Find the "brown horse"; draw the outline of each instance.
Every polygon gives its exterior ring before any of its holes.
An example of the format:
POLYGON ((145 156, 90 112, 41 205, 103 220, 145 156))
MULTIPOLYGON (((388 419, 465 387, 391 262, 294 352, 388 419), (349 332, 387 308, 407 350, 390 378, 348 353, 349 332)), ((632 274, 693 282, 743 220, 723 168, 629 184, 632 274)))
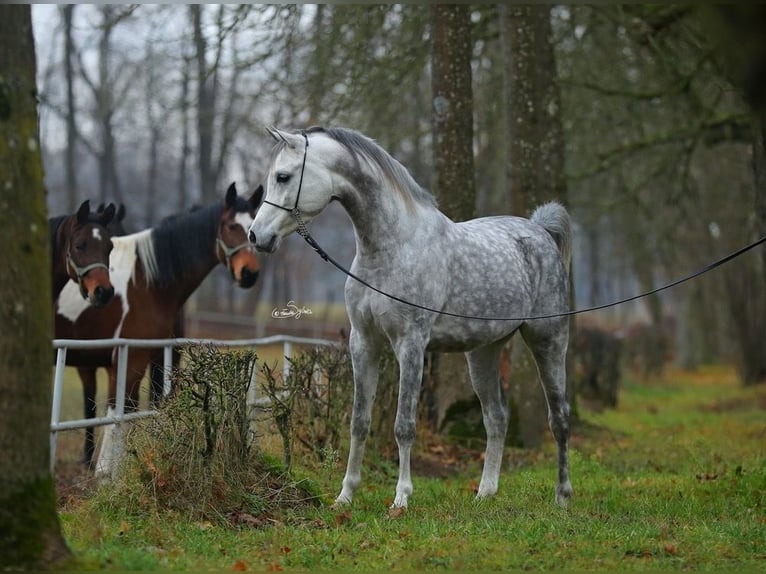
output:
POLYGON ((114 292, 109 273, 109 257, 112 250, 111 234, 108 229, 115 215, 115 206, 111 204, 95 213, 91 212, 89 201, 85 200, 75 214, 52 217, 48 220, 51 243, 52 300, 55 302, 62 290, 70 279, 76 284, 83 299, 97 307, 103 307, 112 297, 114 292))
MULTIPOLYGON (((97 311, 83 305, 72 296, 71 283, 61 292, 56 311, 56 338, 97 339, 117 337, 147 339, 171 338, 177 315, 185 302, 218 263, 224 264, 240 287, 249 288, 256 282, 259 270, 258 260, 246 237, 246 232, 262 196, 261 188, 248 199, 238 197, 233 183, 225 194, 225 200, 194 211, 169 217, 153 228, 122 237, 113 237, 114 248, 109 262, 116 294, 112 302, 97 311)), ((67 354, 67 365, 90 368, 81 370, 87 377, 83 378, 86 419, 95 417, 96 367, 107 367, 109 375, 109 410, 113 409, 116 399, 116 349, 90 350, 70 349, 67 354)), ((140 384, 155 349, 132 348, 128 355, 126 394, 126 409, 137 409, 140 384)), ((86 429, 85 462, 91 465, 94 451, 93 427, 86 429)))

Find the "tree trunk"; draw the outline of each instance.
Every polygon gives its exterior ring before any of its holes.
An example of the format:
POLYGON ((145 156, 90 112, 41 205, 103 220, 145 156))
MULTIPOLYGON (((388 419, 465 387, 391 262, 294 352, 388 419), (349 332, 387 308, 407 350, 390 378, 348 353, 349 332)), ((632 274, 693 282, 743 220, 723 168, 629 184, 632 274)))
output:
MULTIPOLYGON (((432 187, 439 201, 440 209, 455 222, 474 218, 476 200, 473 149, 473 110, 471 56, 472 51, 470 7, 465 5, 433 5, 431 9, 432 27, 432 113, 434 180, 432 187)), ((441 427, 448 409, 457 402, 469 404, 472 409, 477 408, 470 386, 465 359, 462 354, 444 354, 430 353, 423 383, 423 400, 427 422, 434 430, 441 427)))
MULTIPOLYGON (((537 205, 554 199, 565 204, 567 199, 564 166, 564 147, 556 66, 553 48, 549 5, 502 5, 497 6, 500 18, 501 39, 506 58, 504 91, 507 104, 506 121, 510 141, 507 179, 510 183, 511 211, 514 215, 528 216, 537 205)), ((510 387, 511 412, 518 414, 519 437, 508 437, 511 442, 532 446, 539 444, 546 430, 547 408, 534 363, 525 346, 515 344, 511 360, 513 367, 510 387)), ((568 360, 568 387, 571 395, 571 367, 568 360)), ((572 319, 570 338, 575 331, 572 319)))
POLYGON ((472 45, 471 34, 470 7, 466 5, 432 5, 433 32, 432 47, 433 144, 435 181, 433 187, 438 197, 441 210, 456 222, 475 217, 475 195, 473 145, 473 108, 471 62, 472 45))
POLYGON ((188 159, 191 155, 189 131, 189 93, 190 73, 191 60, 185 57, 183 63, 182 90, 180 106, 181 119, 182 127, 181 156, 179 160, 179 174, 178 178, 179 192, 179 212, 186 210, 190 202, 189 192, 187 179, 187 171, 188 159))
POLYGON ((65 212, 72 212, 76 211, 78 198, 76 162, 77 132, 74 87, 74 43, 72 35, 74 8, 75 4, 68 4, 62 7, 63 14, 65 43, 64 52, 67 100, 66 115, 67 146, 65 152, 66 190, 67 201, 65 212))
POLYGON ((114 112, 112 87, 109 69, 109 62, 111 51, 111 34, 113 29, 112 16, 112 6, 102 6, 102 30, 99 42, 99 68, 98 105, 102 144, 100 161, 101 201, 106 202, 113 200, 123 202, 119 187, 116 165, 115 143, 112 122, 114 112))
POLYGON ((157 198, 158 158, 162 125, 162 121, 155 116, 152 104, 157 95, 156 60, 151 46, 147 46, 146 71, 146 91, 145 95, 146 117, 150 140, 148 159, 145 218, 146 228, 157 223, 157 198))
MULTIPOLYGON (((758 237, 766 236, 766 102, 756 114, 754 122, 753 163, 755 190, 755 199, 754 203, 756 222, 756 233, 758 237)), ((766 285, 766 250, 763 246, 760 250, 761 256, 763 280, 766 285)))
POLYGON ((37 129, 35 59, 30 6, 4 4, 0 9, 0 180, 4 182, 0 192, 5 209, 0 210, 0 237, 4 272, 0 274, 0 400, 0 569, 40 568, 63 562, 70 556, 62 536, 56 510, 56 498, 49 457, 49 425, 51 405, 50 372, 52 323, 49 241, 41 160, 37 129))
POLYGON ((195 52, 197 67, 197 112, 198 162, 201 192, 203 203, 207 203, 217 197, 215 189, 216 182, 214 177, 212 161, 215 106, 213 87, 213 79, 207 64, 207 42, 202 29, 202 6, 194 3, 190 8, 192 17, 195 52))
POLYGON ((550 6, 504 5, 499 11, 503 16, 503 33, 509 53, 506 77, 506 98, 509 108, 507 116, 508 129, 511 140, 509 168, 511 172, 509 179, 511 183, 512 213, 526 217, 538 204, 551 200, 566 201, 566 186, 560 104, 550 20, 550 6))

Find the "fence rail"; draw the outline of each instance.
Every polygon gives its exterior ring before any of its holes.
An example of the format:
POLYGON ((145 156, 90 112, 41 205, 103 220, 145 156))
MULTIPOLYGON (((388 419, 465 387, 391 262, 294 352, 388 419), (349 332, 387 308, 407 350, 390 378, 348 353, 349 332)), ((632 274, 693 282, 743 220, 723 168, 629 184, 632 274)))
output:
MULTIPOLYGON (((148 410, 125 413, 125 396, 128 352, 130 347, 164 349, 163 358, 164 394, 170 392, 170 376, 172 360, 172 352, 174 348, 196 345, 203 345, 227 348, 255 348, 282 344, 284 358, 289 359, 293 356, 293 346, 328 346, 338 343, 332 340, 284 335, 275 335, 261 338, 229 340, 180 338, 162 339, 130 339, 122 338, 83 340, 65 339, 53 339, 53 348, 57 351, 50 430, 50 458, 51 472, 54 472, 57 437, 57 432, 94 426, 114 425, 140 418, 156 415, 156 410, 148 410), (117 349, 117 379, 116 402, 113 415, 89 419, 81 419, 61 421, 61 406, 63 391, 64 370, 66 366, 67 349, 102 349, 112 348, 117 349)), ((247 399, 248 406, 255 407, 264 402, 256 397, 255 368, 253 373, 248 390, 247 399)), ((290 364, 289 360, 285 360, 283 367, 283 376, 289 374, 290 364)))

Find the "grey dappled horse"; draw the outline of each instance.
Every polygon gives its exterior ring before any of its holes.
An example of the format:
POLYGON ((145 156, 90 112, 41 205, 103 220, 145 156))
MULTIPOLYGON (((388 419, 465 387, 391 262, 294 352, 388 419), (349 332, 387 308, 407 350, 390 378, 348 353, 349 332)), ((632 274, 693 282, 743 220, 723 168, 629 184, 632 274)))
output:
POLYGON ((565 359, 568 337, 568 316, 558 316, 533 320, 500 320, 562 313, 568 310, 568 274, 571 240, 569 216, 562 206, 553 202, 538 207, 529 220, 517 217, 488 217, 455 224, 439 211, 433 197, 416 183, 405 168, 374 142, 358 132, 340 128, 314 128, 297 133, 269 129, 277 142, 268 170, 265 199, 250 228, 249 238, 260 251, 275 252, 283 238, 298 229, 300 217, 307 223, 336 199, 347 210, 354 227, 357 252, 350 271, 382 291, 432 309, 475 317, 463 318, 435 313, 392 300, 349 277, 345 286, 346 305, 351 327, 349 343, 354 373, 354 390, 350 450, 346 474, 336 504, 350 503, 361 481, 361 465, 378 378, 378 360, 384 345, 391 344, 400 365, 399 398, 394 432, 399 449, 399 475, 393 507, 406 507, 411 494, 410 453, 415 436, 416 407, 421 385, 425 351, 465 352, 474 391, 480 400, 487 437, 485 462, 477 498, 489 497, 497 491, 509 410, 499 378, 499 353, 517 329, 534 355, 549 408, 549 424, 558 446, 558 482, 555 501, 564 506, 572 494, 568 468, 569 409, 565 391, 565 359))

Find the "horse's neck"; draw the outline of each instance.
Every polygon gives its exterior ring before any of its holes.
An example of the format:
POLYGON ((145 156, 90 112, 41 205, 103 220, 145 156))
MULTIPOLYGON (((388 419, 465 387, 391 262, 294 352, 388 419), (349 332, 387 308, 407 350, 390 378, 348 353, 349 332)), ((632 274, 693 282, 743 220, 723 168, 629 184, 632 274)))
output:
POLYGON ((417 235, 422 237, 430 233, 440 234, 448 223, 447 219, 436 207, 420 203, 413 199, 409 202, 398 196, 393 190, 384 189, 370 192, 356 190, 346 195, 346 200, 343 204, 354 226, 357 257, 382 253, 395 253, 417 235))
POLYGON ((192 259, 189 266, 184 273, 173 280, 160 283, 153 283, 147 279, 147 273, 144 262, 140 260, 136 262, 136 267, 132 276, 131 282, 134 288, 145 289, 153 293, 153 297, 163 301, 167 305, 176 310, 176 312, 180 310, 191 295, 200 285, 218 262, 215 256, 211 254, 211 258, 202 258, 192 259))
POLYGON ((66 268, 66 264, 63 257, 62 242, 57 230, 52 243, 51 255, 52 283, 52 299, 54 302, 63 289, 69 279, 66 268))
MULTIPOLYGON (((174 245, 173 249, 182 254, 178 259, 172 258, 167 261, 157 260, 156 277, 150 279, 149 284, 153 283, 153 288, 162 293, 163 298, 176 300, 181 306, 199 286, 219 262, 215 254, 215 233, 209 232, 210 237, 199 241, 184 241, 178 240, 178 245, 174 245), (161 267, 170 265, 174 268, 169 272, 161 267)), ((200 233, 207 235, 209 230, 200 229, 200 233)), ((146 265, 142 261, 144 273, 146 265)))

